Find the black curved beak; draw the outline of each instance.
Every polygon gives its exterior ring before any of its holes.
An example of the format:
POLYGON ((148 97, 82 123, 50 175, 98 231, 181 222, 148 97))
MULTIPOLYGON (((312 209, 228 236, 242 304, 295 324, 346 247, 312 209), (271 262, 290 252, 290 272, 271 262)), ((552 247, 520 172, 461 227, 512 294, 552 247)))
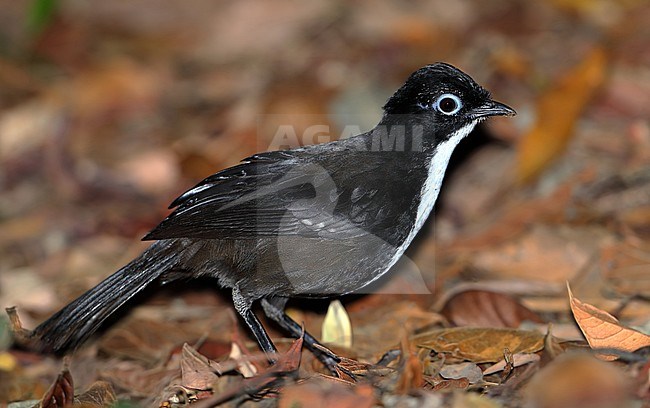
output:
POLYGON ((485 118, 491 116, 516 116, 516 111, 508 106, 502 103, 490 100, 482 105, 472 110, 469 114, 472 119, 478 119, 485 118))

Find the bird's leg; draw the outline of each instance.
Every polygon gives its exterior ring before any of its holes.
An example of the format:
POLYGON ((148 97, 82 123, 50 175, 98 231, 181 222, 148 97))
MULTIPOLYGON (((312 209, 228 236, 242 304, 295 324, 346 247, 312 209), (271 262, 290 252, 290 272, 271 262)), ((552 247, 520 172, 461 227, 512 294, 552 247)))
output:
POLYGON ((277 355, 277 350, 261 323, 252 311, 251 308, 251 302, 247 301, 241 294, 238 289, 234 288, 232 292, 234 305, 236 310, 244 320, 246 324, 256 339, 260 347, 266 354, 270 364, 274 364, 277 360, 275 356, 277 355))
POLYGON ((293 336, 297 338, 303 336, 305 346, 318 358, 333 375, 339 377, 339 370, 344 372, 352 378, 355 376, 337 364, 342 360, 338 356, 322 345, 300 325, 288 316, 284 311, 287 300, 286 298, 277 298, 265 298, 261 300, 262 307, 265 313, 268 317, 276 322, 293 336))

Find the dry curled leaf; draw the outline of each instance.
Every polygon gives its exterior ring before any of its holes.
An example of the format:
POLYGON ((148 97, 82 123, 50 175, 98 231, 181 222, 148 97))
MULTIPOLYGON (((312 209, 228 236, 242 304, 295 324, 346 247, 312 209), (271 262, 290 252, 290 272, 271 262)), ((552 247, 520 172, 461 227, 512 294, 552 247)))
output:
POLYGON ((527 320, 538 323, 543 323, 541 317, 521 304, 515 299, 509 295, 483 290, 468 290, 456 294, 447 301, 441 312, 450 322, 457 326, 509 327, 515 328, 520 326, 522 322, 527 320))
MULTIPOLYGON (((571 309, 575 319, 588 342, 591 348, 598 349, 610 348, 625 351, 633 352, 643 347, 650 346, 650 336, 630 328, 624 326, 612 315, 592 305, 585 303, 574 297, 567 282, 567 287, 571 309)), ((601 356, 601 357, 608 360, 612 360, 617 357, 611 355, 601 356)))
POLYGON ((302 356, 303 336, 295 340, 287 352, 279 355, 277 362, 255 376, 243 379, 243 380, 229 389, 195 404, 195 408, 206 408, 216 406, 225 402, 244 395, 250 395, 263 394, 279 384, 282 378, 286 377, 294 373, 298 370, 302 356))
POLYGON ((508 348, 513 353, 533 353, 542 349, 544 345, 544 335, 535 331, 522 330, 503 328, 449 328, 430 331, 416 335, 411 340, 414 344, 421 348, 434 350, 439 353, 445 353, 457 358, 471 361, 475 363, 494 362, 501 360, 504 354, 504 349, 508 348))
POLYGON ((186 343, 183 345, 180 365, 181 369, 182 386, 197 390, 206 390, 211 389, 213 385, 218 379, 219 374, 223 371, 219 364, 208 359, 191 346, 186 343))
POLYGON ((449 380, 435 381, 433 384, 432 390, 436 391, 440 391, 460 389, 467 389, 470 384, 469 380, 466 378, 461 378, 459 379, 453 379, 449 380))
POLYGON ((41 401, 41 408, 56 408, 69 407, 73 405, 74 393, 74 385, 72 376, 66 367, 57 377, 55 381, 43 397, 41 401))

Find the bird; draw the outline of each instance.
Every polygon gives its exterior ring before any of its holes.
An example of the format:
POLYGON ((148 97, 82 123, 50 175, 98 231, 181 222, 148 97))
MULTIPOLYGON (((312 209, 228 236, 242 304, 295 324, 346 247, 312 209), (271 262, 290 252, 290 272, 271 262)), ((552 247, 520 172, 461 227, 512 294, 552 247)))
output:
POLYGON ((294 337, 303 336, 304 345, 336 376, 341 358, 325 347, 284 312, 290 298, 329 298, 355 292, 386 274, 400 258, 420 230, 434 208, 452 151, 482 121, 491 116, 512 116, 516 114, 512 108, 491 98, 490 93, 465 73, 449 64, 440 62, 425 66, 413 72, 385 104, 378 124, 369 131, 337 141, 255 154, 206 178, 174 200, 169 208, 174 210, 142 239, 155 241, 139 256, 54 314, 30 332, 29 337, 40 351, 61 354, 72 352, 84 343, 116 312, 147 287, 200 278, 213 278, 218 286, 231 290, 234 308, 272 364, 278 350, 251 307, 258 301, 265 315, 294 337))

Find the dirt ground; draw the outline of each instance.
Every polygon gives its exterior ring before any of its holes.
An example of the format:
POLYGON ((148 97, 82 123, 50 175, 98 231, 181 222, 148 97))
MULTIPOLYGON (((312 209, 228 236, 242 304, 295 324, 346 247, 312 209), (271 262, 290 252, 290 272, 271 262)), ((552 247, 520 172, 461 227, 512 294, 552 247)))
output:
POLYGON ((515 118, 492 118, 467 138, 455 151, 434 213, 392 275, 380 285, 340 300, 291 301, 288 313, 345 359, 340 364, 355 376, 332 377, 307 350, 272 323, 262 320, 281 352, 279 363, 271 368, 235 314, 229 294, 212 281, 187 282, 154 289, 133 302, 84 347, 63 359, 27 351, 12 339, 10 317, 0 315, 0 406, 145 406, 414 407, 650 407, 650 3, 642 0, 442 1, 232 1, 117 0, 110 2, 0 0, 0 307, 15 306, 23 328, 30 329, 139 254, 149 244, 139 239, 169 213, 168 203, 202 179, 256 152, 283 147, 278 125, 289 125, 296 131, 291 143, 309 144, 338 139, 350 129, 368 130, 379 120, 385 99, 417 68, 441 60, 457 65, 519 113, 515 118))

